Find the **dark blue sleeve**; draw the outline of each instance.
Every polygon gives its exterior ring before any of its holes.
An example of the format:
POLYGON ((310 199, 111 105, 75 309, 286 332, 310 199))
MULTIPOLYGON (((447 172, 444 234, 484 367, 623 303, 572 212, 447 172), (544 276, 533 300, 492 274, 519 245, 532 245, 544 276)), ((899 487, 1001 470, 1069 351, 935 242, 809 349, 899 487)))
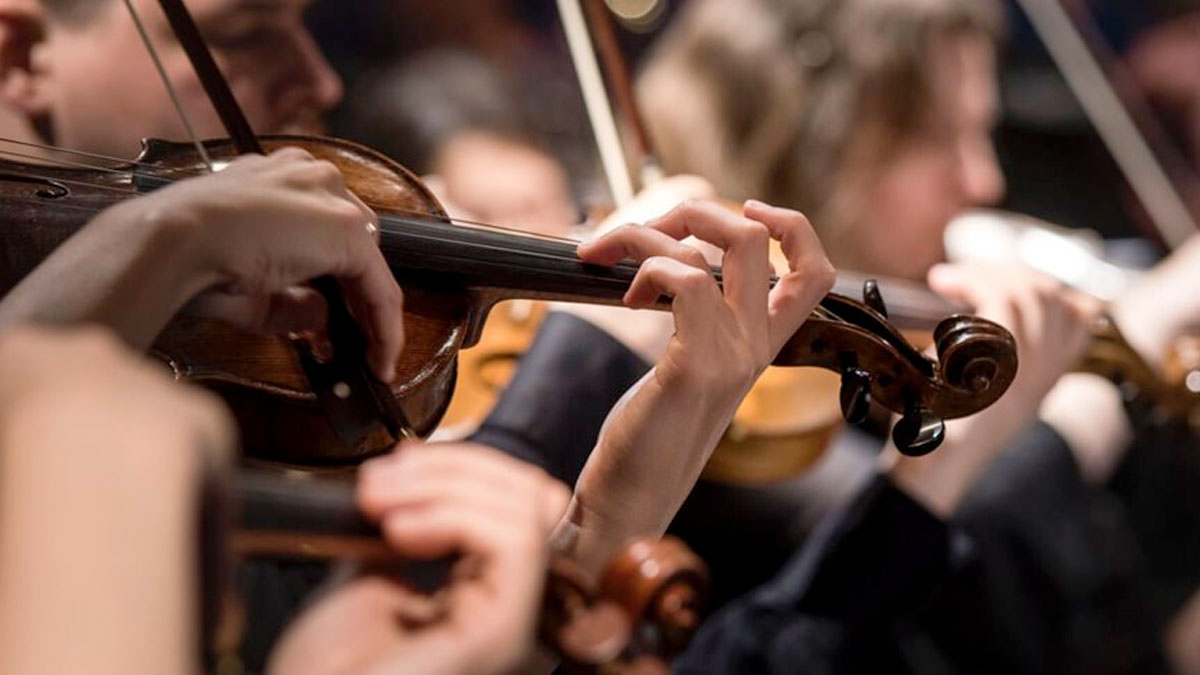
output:
POLYGON ((887 632, 894 620, 914 613, 937 589, 950 570, 951 535, 946 525, 882 477, 872 480, 847 508, 826 520, 807 543, 772 582, 726 607, 704 625, 689 649, 675 665, 679 673, 728 673, 857 672, 886 668, 900 661, 899 655, 889 652, 887 632))
POLYGON ((495 407, 471 440, 503 451, 540 466, 552 475, 569 484, 574 483, 594 445, 601 427, 608 413, 621 396, 649 370, 649 365, 623 344, 589 322, 572 315, 552 312, 548 314, 531 347, 521 359, 517 372, 495 407))

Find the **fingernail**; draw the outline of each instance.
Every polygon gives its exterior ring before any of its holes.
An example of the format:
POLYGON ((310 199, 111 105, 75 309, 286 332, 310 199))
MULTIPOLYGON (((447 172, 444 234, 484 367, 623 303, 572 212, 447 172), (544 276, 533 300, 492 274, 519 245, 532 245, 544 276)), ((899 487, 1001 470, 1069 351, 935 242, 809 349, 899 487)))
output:
POLYGON ((754 208, 758 209, 767 208, 770 206, 765 203, 755 199, 749 199, 744 202, 744 208, 754 208))

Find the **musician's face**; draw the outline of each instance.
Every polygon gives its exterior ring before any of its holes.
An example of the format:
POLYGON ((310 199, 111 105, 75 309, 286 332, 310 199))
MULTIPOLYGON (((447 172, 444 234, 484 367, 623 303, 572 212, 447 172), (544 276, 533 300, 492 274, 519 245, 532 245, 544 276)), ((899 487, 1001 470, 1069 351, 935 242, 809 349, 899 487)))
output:
MULTIPOLYGON (((56 142, 61 146, 126 157, 136 152, 140 137, 186 139, 186 133, 123 2, 116 0, 95 0, 107 5, 79 24, 49 18, 46 43, 35 48, 35 67, 45 70, 56 142)), ((319 132, 322 114, 336 104, 343 94, 342 85, 303 24, 303 14, 309 0, 188 0, 188 6, 204 34, 220 66, 256 133, 319 132)), ((197 133, 205 138, 227 136, 156 0, 133 0, 197 133)))
POLYGON ((932 47, 930 63, 934 71, 934 94, 924 126, 913 136, 902 141, 899 151, 864 183, 859 201, 862 212, 853 229, 856 264, 865 271, 923 280, 928 269, 944 259, 943 234, 950 220, 965 209, 994 203, 1003 196, 1004 181, 990 140, 998 109, 994 48, 982 37, 956 37, 943 40, 932 47))

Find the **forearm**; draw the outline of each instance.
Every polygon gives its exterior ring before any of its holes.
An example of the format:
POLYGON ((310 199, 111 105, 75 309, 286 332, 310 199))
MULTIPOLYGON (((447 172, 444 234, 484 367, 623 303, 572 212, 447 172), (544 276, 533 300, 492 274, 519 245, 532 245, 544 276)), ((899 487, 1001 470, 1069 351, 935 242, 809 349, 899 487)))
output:
POLYGON ((194 671, 195 637, 193 594, 194 533, 190 465, 177 459, 185 448, 152 442, 158 436, 116 427, 99 412, 72 416, 72 424, 62 424, 54 402, 8 410, 0 444, 0 673, 184 673, 194 671), (173 457, 172 461, 155 461, 155 457, 173 457))
POLYGON ((571 504, 564 519, 573 535, 569 540, 571 553, 587 568, 597 572, 618 549, 632 538, 661 535, 693 488, 741 398, 740 392, 723 393, 720 388, 663 385, 653 370, 615 407, 577 484, 571 504))
POLYGON ((1084 479, 1091 484, 1100 486, 1109 480, 1119 465, 1133 439, 1133 427, 1124 407, 1120 390, 1112 383, 1096 375, 1084 374, 1069 374, 1064 376, 1043 401, 1039 413, 1040 419, 1056 431, 1068 445, 1084 479))
POLYGON ((219 281, 215 275, 205 271, 198 242, 202 235, 197 224, 118 207, 103 213, 54 252, 0 302, 0 328, 30 323, 52 325, 97 323, 113 329, 129 344, 142 350, 150 344, 173 315, 196 294, 219 281))

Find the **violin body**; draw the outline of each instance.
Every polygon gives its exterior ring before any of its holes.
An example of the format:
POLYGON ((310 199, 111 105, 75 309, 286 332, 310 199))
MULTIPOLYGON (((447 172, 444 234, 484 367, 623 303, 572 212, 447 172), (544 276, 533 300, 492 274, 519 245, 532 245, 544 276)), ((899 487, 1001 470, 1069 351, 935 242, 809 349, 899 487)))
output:
MULTIPOLYGON (((297 357, 285 338, 245 332, 219 322, 182 316, 171 322, 152 349, 180 376, 216 390, 235 411, 247 453, 258 458, 305 464, 353 462, 392 446, 393 441, 380 426, 353 440, 339 438, 329 423, 297 362, 297 357)), ((5 245, 0 253, 0 287, 5 293, 98 211, 159 185, 142 184, 138 173, 181 178, 208 172, 192 145, 149 140, 135 164, 113 171, 92 171, 46 166, 15 165, 10 171, 0 167, 0 203, 4 204, 5 245)), ((471 321, 471 304, 464 294, 405 286, 405 345, 393 391, 414 433, 424 435, 436 426, 453 392, 456 355, 465 342, 471 321)), ((432 218, 448 219, 432 194, 407 169, 381 155, 345 141, 301 137, 262 138, 267 151, 294 145, 337 165, 356 194, 373 205, 405 212, 421 212, 432 218)), ((209 142, 206 148, 215 161, 230 160, 237 156, 230 142, 209 142)))

